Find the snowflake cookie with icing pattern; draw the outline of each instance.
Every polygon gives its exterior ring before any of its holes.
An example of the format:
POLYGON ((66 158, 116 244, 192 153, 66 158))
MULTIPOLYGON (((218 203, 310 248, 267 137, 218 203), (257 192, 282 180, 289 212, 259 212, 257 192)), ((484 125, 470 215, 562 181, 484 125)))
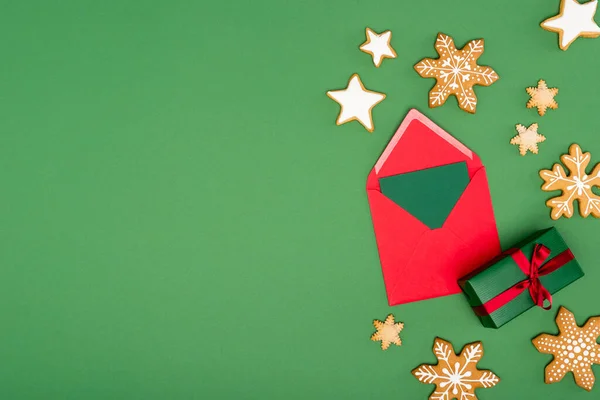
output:
POLYGON ((600 316, 590 317, 583 327, 578 326, 573 314, 564 307, 560 307, 556 320, 560 333, 556 336, 542 333, 531 341, 539 352, 553 355, 553 360, 545 367, 545 382, 549 384, 561 381, 568 372, 573 372, 576 384, 589 392, 593 387, 595 382, 595 377, 591 368, 592 364, 600 364, 600 346, 597 342, 600 332, 600 316))
POLYGON ((435 49, 439 55, 438 59, 424 58, 413 67, 421 77, 432 77, 436 79, 436 83, 429 93, 429 107, 433 108, 443 105, 451 94, 456 96, 460 108, 470 113, 476 113, 477 99, 473 89, 473 85, 489 86, 498 79, 498 75, 491 67, 478 65, 477 60, 484 52, 484 39, 471 40, 460 50, 456 49, 453 38, 440 32, 436 38, 435 49))
POLYGON ((501 379, 489 370, 477 370, 477 364, 483 355, 483 349, 481 341, 466 345, 459 355, 455 354, 452 344, 440 338, 435 338, 433 351, 439 362, 435 365, 423 364, 411 372, 421 383, 435 384, 436 387, 429 400, 476 400, 475 389, 480 388, 489 388, 495 386, 501 379))
POLYGON ((404 324, 400 322, 396 323, 393 315, 389 314, 384 322, 378 320, 374 320, 373 323, 374 327, 378 330, 371 336, 371 341, 380 341, 382 350, 387 350, 392 343, 398 346, 402 344, 399 334, 404 328, 404 324))
POLYGON ((549 199, 545 204, 551 208, 551 219, 556 220, 563 216, 570 219, 574 212, 574 201, 578 201, 580 215, 585 218, 591 215, 596 218, 600 218, 600 196, 596 195, 592 190, 593 186, 600 187, 600 163, 596 165, 590 174, 586 174, 586 169, 591 159, 591 154, 583 152, 579 145, 573 143, 569 149, 569 154, 565 154, 560 157, 562 162, 570 172, 568 176, 560 164, 554 164, 552 170, 542 170, 538 173, 544 181, 541 190, 549 192, 558 190, 562 191, 562 195, 549 199))

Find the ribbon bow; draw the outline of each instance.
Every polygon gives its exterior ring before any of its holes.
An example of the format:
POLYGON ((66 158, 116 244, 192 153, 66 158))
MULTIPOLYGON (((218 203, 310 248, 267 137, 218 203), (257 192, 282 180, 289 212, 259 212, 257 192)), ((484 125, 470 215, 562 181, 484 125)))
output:
POLYGON ((550 293, 542 284, 539 277, 546 275, 555 270, 556 268, 552 269, 553 266, 549 263, 542 265, 547 259, 552 251, 542 244, 536 244, 534 248, 533 255, 530 263, 519 248, 511 253, 512 258, 528 277, 527 279, 520 282, 508 290, 518 291, 517 295, 528 289, 534 304, 546 310, 550 309, 552 305, 552 297, 550 293), (548 307, 543 305, 547 299, 549 303, 548 307))
POLYGON ((528 289, 534 304, 546 310, 550 309, 552 305, 552 297, 550 293, 541 283, 540 277, 547 275, 560 268, 573 259, 574 257, 570 250, 566 250, 544 264, 550 255, 550 249, 541 244, 535 244, 531 262, 520 249, 512 249, 507 252, 527 277, 524 281, 519 282, 482 305, 475 308, 475 312, 479 315, 488 315, 507 304, 521 294, 524 290, 528 289), (548 299, 548 306, 543 305, 548 299))

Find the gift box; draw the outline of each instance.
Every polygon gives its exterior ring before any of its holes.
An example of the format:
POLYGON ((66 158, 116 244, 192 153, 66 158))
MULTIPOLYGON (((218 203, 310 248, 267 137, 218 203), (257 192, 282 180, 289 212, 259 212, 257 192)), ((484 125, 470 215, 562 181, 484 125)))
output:
POLYGON ((554 227, 539 232, 482 267, 459 280, 459 285, 465 294, 469 303, 485 327, 498 328, 534 306, 550 309, 552 302, 552 295, 584 275, 578 262, 558 231, 554 227))

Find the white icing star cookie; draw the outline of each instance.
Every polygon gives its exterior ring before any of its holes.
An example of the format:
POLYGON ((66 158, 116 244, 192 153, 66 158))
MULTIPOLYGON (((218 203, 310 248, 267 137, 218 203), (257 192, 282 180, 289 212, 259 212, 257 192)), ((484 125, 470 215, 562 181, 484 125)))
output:
POLYGON ((358 74, 353 74, 349 80, 347 88, 343 90, 328 91, 326 95, 341 105, 341 110, 336 122, 337 126, 355 120, 362 124, 369 132, 373 132, 374 126, 371 112, 374 106, 381 102, 386 96, 385 94, 367 90, 363 85, 358 74))
POLYGON ((560 13, 554 17, 547 19, 541 23, 541 27, 548 31, 559 33, 559 47, 564 51, 579 37, 595 38, 600 36, 600 28, 593 19, 595 15, 598 3, 598 0, 594 0, 582 4, 575 0, 561 0, 560 13))
POLYGON ((392 34, 389 30, 382 33, 378 34, 369 28, 366 28, 366 35, 367 41, 360 46, 360 50, 371 55, 373 59, 373 62, 376 67, 380 66, 384 58, 396 58, 397 56, 390 43, 392 34))

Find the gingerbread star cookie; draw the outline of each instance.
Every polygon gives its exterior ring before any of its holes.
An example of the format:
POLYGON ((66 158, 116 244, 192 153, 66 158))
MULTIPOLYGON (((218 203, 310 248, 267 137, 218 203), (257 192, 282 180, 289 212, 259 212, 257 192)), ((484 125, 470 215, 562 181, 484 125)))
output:
POLYGON ((527 108, 537 107, 539 116, 544 116, 547 108, 554 109, 558 108, 558 105, 554 99, 554 98, 558 93, 558 88, 548 88, 546 83, 544 80, 540 80, 537 87, 530 87, 525 89, 531 98, 527 104, 527 108))
POLYGON ((563 216, 570 219, 574 212, 574 200, 578 201, 580 215, 585 218, 591 215, 596 218, 600 218, 600 196, 596 195, 592 190, 593 186, 600 187, 600 163, 596 164, 591 173, 587 174, 586 169, 591 159, 591 154, 583 152, 579 145, 573 143, 569 149, 569 153, 561 156, 562 163, 566 166, 569 171, 568 176, 560 164, 554 164, 552 170, 540 170, 539 175, 545 181, 542 186, 542 190, 548 192, 559 190, 562 191, 562 195, 549 199, 545 204, 551 208, 551 219, 556 220, 563 216))
POLYGON ((542 334, 531 340, 539 352, 553 355, 553 360, 545 367, 545 382, 549 384, 561 381, 568 372, 573 372, 576 384, 589 392, 593 387, 595 382, 595 377, 591 368, 592 364, 600 364, 600 346, 597 342, 600 332, 600 316, 590 317, 582 328, 578 326, 572 313, 564 307, 560 307, 556 320, 560 332, 557 336, 542 334))
POLYGON ((374 320, 373 324, 377 331, 371 336, 371 341, 380 341, 382 350, 388 349, 391 343, 392 343, 398 346, 402 345, 401 339, 398 334, 403 330, 404 324, 400 322, 396 323, 393 315, 389 314, 384 322, 378 320, 374 320))
POLYGON ((494 70, 487 66, 478 66, 477 61, 484 51, 484 39, 471 40, 460 50, 456 49, 453 39, 447 35, 439 32, 435 45, 436 50, 439 55, 438 59, 424 58, 413 67, 421 77, 432 77, 436 79, 436 83, 429 93, 429 107, 433 108, 443 105, 451 94, 456 96, 460 108, 470 113, 476 113, 477 99, 473 89, 473 85, 489 86, 497 80, 498 76, 494 70))
POLYGON ((524 125, 518 124, 515 126, 519 134, 511 139, 510 144, 517 145, 519 146, 519 153, 523 156, 529 151, 535 154, 538 154, 538 144, 546 140, 545 136, 537 132, 538 124, 535 123, 526 128, 524 125))
POLYGON ((373 60, 374 65, 378 68, 381 64, 384 58, 396 58, 397 56, 390 43, 392 35, 391 31, 386 31, 380 34, 378 34, 369 28, 366 28, 366 35, 367 41, 360 46, 360 50, 371 55, 373 60))
POLYGON ((328 91, 327 96, 334 100, 340 105, 341 109, 335 124, 340 125, 355 120, 361 123, 369 132, 373 132, 374 128, 371 110, 387 96, 385 94, 371 91, 366 89, 363 85, 358 74, 353 74, 349 80, 347 88, 343 90, 328 91))
POLYGON ((559 47, 563 50, 567 50, 570 45, 579 37, 595 38, 600 36, 600 28, 594 20, 594 18, 598 4, 598 0, 590 1, 582 4, 576 0, 561 0, 560 10, 559 14, 542 22, 541 27, 546 30, 552 32, 557 32, 559 35, 559 47))
POLYGON ((489 370, 477 370, 477 364, 483 355, 483 349, 481 341, 466 345, 458 356, 455 354, 452 344, 440 338, 435 338, 433 351, 439 362, 435 365, 423 364, 411 372, 421 383, 435 384, 436 388, 429 399, 450 400, 454 399, 463 400, 477 400, 474 389, 481 388, 489 388, 495 386, 501 379, 489 370))

